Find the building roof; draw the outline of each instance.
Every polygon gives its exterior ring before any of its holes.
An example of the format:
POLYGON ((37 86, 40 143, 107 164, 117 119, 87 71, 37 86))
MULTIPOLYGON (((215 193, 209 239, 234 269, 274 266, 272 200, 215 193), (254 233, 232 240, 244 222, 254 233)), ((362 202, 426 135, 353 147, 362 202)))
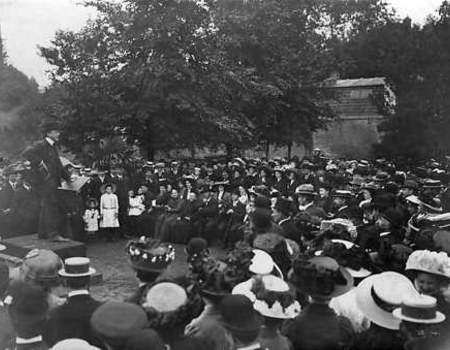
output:
POLYGON ((368 78, 348 79, 338 79, 333 87, 343 88, 348 87, 356 87, 373 86, 386 85, 386 82, 384 77, 376 77, 372 78, 368 78))

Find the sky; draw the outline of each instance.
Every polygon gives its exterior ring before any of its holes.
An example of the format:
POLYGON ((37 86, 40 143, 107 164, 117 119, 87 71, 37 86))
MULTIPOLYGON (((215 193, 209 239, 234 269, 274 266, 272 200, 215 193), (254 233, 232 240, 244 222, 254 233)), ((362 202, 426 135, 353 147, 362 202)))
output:
MULTIPOLYGON (((38 55, 38 46, 48 46, 56 31, 60 29, 67 30, 76 30, 81 28, 89 18, 96 17, 93 9, 79 5, 80 0, 0 0, 0 23, 1 33, 9 58, 9 62, 28 76, 34 78, 42 88, 50 82, 46 73, 51 67, 47 65, 44 59, 38 55)), ((415 23, 423 23, 427 16, 435 12, 443 0, 387 0, 397 11, 401 17, 410 16, 415 23)))

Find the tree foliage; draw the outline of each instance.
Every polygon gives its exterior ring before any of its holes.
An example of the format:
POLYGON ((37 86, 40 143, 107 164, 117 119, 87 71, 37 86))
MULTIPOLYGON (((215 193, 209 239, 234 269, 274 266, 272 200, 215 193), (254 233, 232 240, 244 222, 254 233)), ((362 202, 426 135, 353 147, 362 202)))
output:
POLYGON ((379 28, 390 24, 394 15, 383 0, 206 0, 202 1, 180 0, 126 0, 122 2, 98 0, 86 3, 97 8, 99 16, 77 32, 59 31, 49 47, 41 48, 41 53, 53 67, 52 85, 45 94, 47 113, 59 115, 64 122, 66 142, 80 152, 82 145, 111 136, 120 136, 132 145, 136 143, 152 157, 154 151, 185 147, 248 147, 263 143, 285 146, 294 143, 310 144, 312 132, 326 126, 326 121, 333 117, 333 113, 324 101, 329 99, 324 83, 331 73, 343 69, 349 72, 357 66, 359 71, 364 69, 352 60, 354 47, 347 45, 361 42, 379 28))
POLYGON ((393 18, 388 22, 375 27, 367 31, 358 33, 342 46, 344 49, 340 51, 342 62, 345 62, 345 73, 347 77, 385 76, 395 90, 397 103, 395 114, 387 119, 381 126, 384 136, 381 144, 376 149, 376 154, 391 157, 398 157, 415 159, 444 156, 450 152, 450 144, 447 133, 450 128, 450 66, 450 50, 448 44, 450 37, 450 7, 448 2, 444 1, 437 15, 429 18, 423 26, 413 25, 408 18, 401 20, 393 18))
MULTIPOLYGON (((25 143, 37 137, 37 126, 42 115, 40 112, 41 102, 38 86, 34 80, 29 78, 17 69, 2 60, 0 63, 0 142, 1 156, 16 156, 23 150, 25 143)), ((3 58, 7 57, 4 51, 1 56, 3 58)), ((0 43, 0 50, 2 46, 0 43)))

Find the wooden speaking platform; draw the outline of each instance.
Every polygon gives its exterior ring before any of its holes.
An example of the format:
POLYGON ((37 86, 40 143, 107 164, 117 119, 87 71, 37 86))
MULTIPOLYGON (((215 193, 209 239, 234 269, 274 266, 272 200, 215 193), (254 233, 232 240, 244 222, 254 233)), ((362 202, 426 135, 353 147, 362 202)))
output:
POLYGON ((1 243, 8 248, 1 253, 23 259, 30 250, 35 249, 46 249, 54 251, 57 254, 63 259, 76 256, 86 256, 87 251, 84 243, 71 240, 67 242, 54 242, 37 238, 37 234, 28 235, 11 238, 2 240, 1 243))

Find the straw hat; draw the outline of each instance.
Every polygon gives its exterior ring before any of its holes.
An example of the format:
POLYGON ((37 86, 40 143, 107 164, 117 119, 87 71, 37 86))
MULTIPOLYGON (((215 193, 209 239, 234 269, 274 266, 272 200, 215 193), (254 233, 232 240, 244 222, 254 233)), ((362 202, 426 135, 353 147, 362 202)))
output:
POLYGON ((356 301, 359 308, 370 321, 381 327, 393 330, 399 330, 401 321, 392 314, 393 310, 401 306, 402 301, 410 296, 418 295, 418 293, 409 279, 405 276, 396 272, 389 271, 370 276, 363 280, 356 288, 356 301))
POLYGON ((415 296, 410 296, 404 299, 401 307, 394 310, 393 315, 398 319, 410 322, 424 324, 430 324, 441 323, 446 319, 445 315, 437 310, 437 303, 436 298, 426 295, 413 295, 415 296))
POLYGON ((64 264, 64 268, 59 270, 59 275, 63 277, 75 277, 73 278, 82 277, 86 277, 94 275, 97 271, 90 266, 90 259, 85 257, 72 257, 67 259, 66 259, 64 264))

